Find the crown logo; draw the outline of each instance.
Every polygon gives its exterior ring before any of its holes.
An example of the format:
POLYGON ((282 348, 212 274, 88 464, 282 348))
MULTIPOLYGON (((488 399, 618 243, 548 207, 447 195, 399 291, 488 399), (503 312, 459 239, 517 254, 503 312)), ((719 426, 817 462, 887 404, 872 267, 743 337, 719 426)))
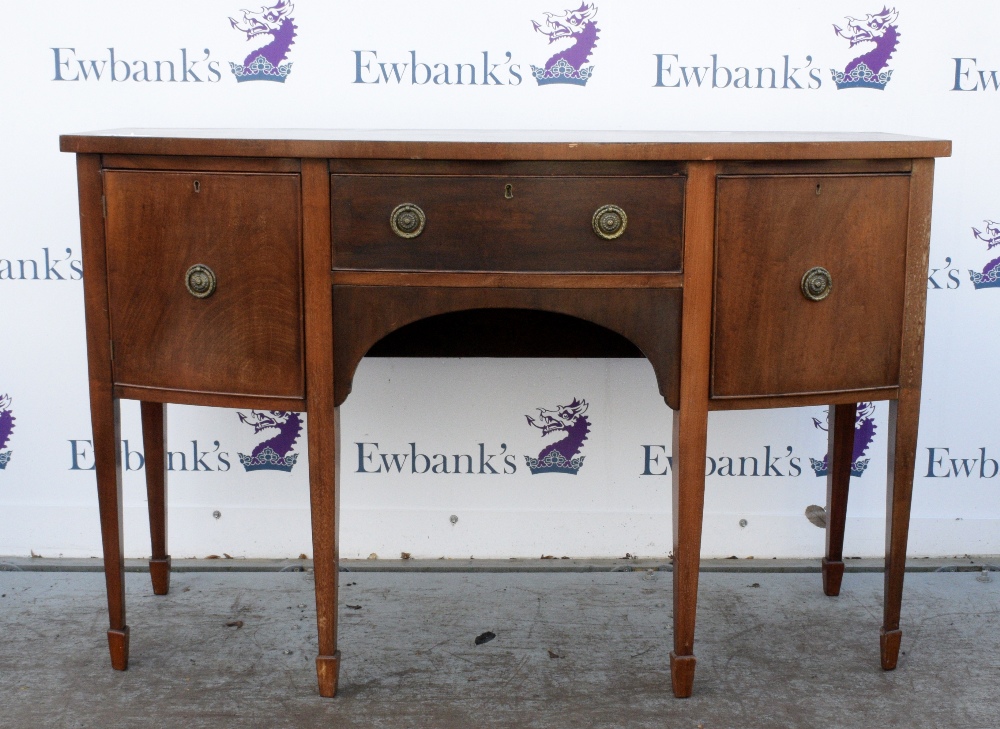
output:
POLYGON ((876 74, 863 62, 861 62, 847 73, 831 69, 833 79, 838 89, 857 88, 870 88, 883 90, 891 78, 893 71, 889 69, 876 74))
MULTIPOLYGON (((870 459, 866 458, 860 458, 852 462, 851 469, 851 475, 854 477, 859 477, 863 475, 869 463, 870 459)), ((810 457, 810 463, 817 477, 827 476, 829 470, 827 460, 820 461, 810 457)))
POLYGON ((585 86, 593 72, 593 66, 584 67, 576 70, 565 59, 560 59, 552 66, 547 68, 531 65, 532 72, 539 86, 551 84, 569 84, 585 86))
POLYGON ((283 411, 253 411, 248 415, 239 412, 240 422, 254 427, 255 435, 267 431, 277 431, 276 435, 257 445, 249 456, 238 452, 241 464, 246 471, 271 470, 290 472, 297 461, 298 454, 291 452, 301 432, 302 425, 300 416, 297 412, 283 411))
POLYGON ((586 456, 578 456, 572 459, 568 459, 557 450, 552 450, 541 459, 525 456, 526 462, 530 470, 533 475, 540 473, 564 473, 576 475, 582 466, 586 456))
MULTIPOLYGON (((851 477, 861 477, 869 465, 870 457, 866 458, 865 454, 873 442, 876 433, 877 427, 874 421, 875 407, 874 402, 863 402, 857 406, 855 421, 855 434, 853 446, 851 468, 851 477)), ((827 476, 829 472, 829 453, 821 461, 810 457, 810 464, 817 477, 827 476)), ((824 431, 828 431, 828 423, 814 417, 813 421, 814 427, 824 431)))
POLYGON ((551 410, 537 408, 539 417, 526 416, 529 425, 541 430, 542 437, 560 430, 564 437, 558 441, 543 448, 536 458, 525 456, 525 460, 532 475, 543 473, 562 473, 576 475, 582 466, 585 457, 578 454, 590 430, 589 421, 585 413, 589 406, 586 401, 575 399, 569 404, 558 406, 551 410))
MULTIPOLYGON (((13 414, 10 408, 12 400, 10 396, 4 394, 0 396, 0 449, 5 448, 8 444, 13 431, 16 419, 13 414)), ((0 450, 0 470, 4 470, 9 462, 12 454, 10 450, 0 450)))
POLYGON ((892 70, 887 68, 889 62, 899 43, 900 36, 897 25, 898 11, 884 6, 882 10, 876 14, 866 14, 863 18, 847 17, 846 29, 833 25, 836 35, 847 40, 852 48, 860 44, 867 51, 849 62, 843 72, 830 68, 833 79, 838 90, 852 88, 867 88, 883 90, 891 79, 892 70))
POLYGON ((245 58, 242 64, 230 62, 230 67, 238 83, 261 80, 284 83, 291 71, 292 63, 283 63, 295 41, 297 27, 293 19, 294 5, 288 0, 277 0, 273 6, 264 6, 259 11, 243 10, 243 17, 239 20, 229 17, 232 28, 245 34, 247 41, 269 37, 269 42, 253 51, 245 58))
POLYGON ((275 66, 262 55, 258 55, 249 65, 241 65, 230 61, 231 70, 238 83, 256 80, 263 80, 284 83, 291 71, 292 63, 283 64, 279 66, 275 66))
POLYGON ((567 10, 560 14, 546 12, 544 24, 537 21, 531 21, 535 30, 548 38, 549 45, 555 43, 564 48, 548 59, 543 67, 531 65, 532 73, 538 85, 565 84, 584 86, 593 74, 593 66, 586 66, 597 43, 599 29, 594 19, 597 12, 595 5, 584 2, 576 10, 567 10))
POLYGON ((291 453, 283 457, 269 447, 265 447, 257 456, 248 456, 239 452, 238 454, 241 463, 247 472, 262 470, 273 470, 286 472, 290 472, 297 461, 298 453, 291 453))
MULTIPOLYGON (((982 271, 969 270, 971 280, 975 289, 1000 287, 1000 256, 987 263, 982 271)), ((1000 245, 1000 224, 987 219, 984 226, 984 232, 974 227, 972 228, 974 237, 987 243, 987 251, 1000 245)))

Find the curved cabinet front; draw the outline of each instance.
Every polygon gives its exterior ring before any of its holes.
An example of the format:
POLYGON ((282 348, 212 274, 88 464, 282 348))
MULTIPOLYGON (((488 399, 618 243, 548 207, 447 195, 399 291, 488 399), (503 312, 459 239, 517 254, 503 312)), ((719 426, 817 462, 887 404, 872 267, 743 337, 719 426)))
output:
POLYGON ((301 320, 300 183, 298 174, 186 172, 110 170, 104 172, 108 277, 114 380, 117 385, 187 391, 301 398, 304 393, 301 320))
POLYGON ((711 391, 714 399, 745 398, 897 387, 899 383, 910 179, 906 174, 832 175, 757 175, 720 177, 717 184, 716 274, 711 391))

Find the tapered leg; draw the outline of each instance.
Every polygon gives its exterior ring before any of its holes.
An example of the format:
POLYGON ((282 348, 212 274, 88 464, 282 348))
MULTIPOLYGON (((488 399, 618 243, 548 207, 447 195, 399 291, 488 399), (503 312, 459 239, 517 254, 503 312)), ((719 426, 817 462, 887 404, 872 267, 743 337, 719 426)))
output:
POLYGON ((94 449, 109 617, 108 639, 112 666, 117 670, 125 670, 128 664, 129 642, 129 630, 126 624, 124 580, 122 513, 122 480, 120 450, 120 413, 119 400, 111 395, 110 387, 95 387, 92 382, 91 403, 94 449))
POLYGON ((670 655, 672 687, 677 698, 688 698, 692 693, 696 659, 693 654, 704 500, 707 421, 707 411, 686 412, 682 409, 674 412, 673 425, 674 440, 673 451, 673 556, 674 649, 670 655))
POLYGON ((124 670, 128 662, 129 634, 125 619, 123 542, 122 537, 122 489, 120 444, 120 415, 119 402, 112 390, 113 383, 109 311, 106 276, 107 266, 104 244, 103 188, 101 174, 101 156, 94 154, 78 154, 77 160, 83 269, 87 272, 84 282, 87 345, 92 429, 109 614, 108 638, 112 664, 115 669, 124 670))
POLYGON ((338 686, 340 655, 337 646, 339 558, 339 408, 335 408, 333 362, 334 358, 332 295, 329 275, 332 265, 330 244, 330 173, 326 160, 310 159, 302 161, 303 223, 303 253, 306 347, 306 365, 310 494, 319 651, 316 661, 319 692, 324 697, 334 697, 338 686))
POLYGON ((165 595, 169 590, 171 559, 167 551, 167 521, 166 498, 167 474, 166 449, 166 406, 160 403, 142 401, 141 412, 151 543, 150 573, 154 594, 165 595))
POLYGON ((829 596, 839 595, 844 570, 843 547, 855 433, 856 403, 831 406, 829 419, 827 493, 826 555, 822 562, 823 591, 829 596))
POLYGON ((716 169, 714 162, 698 162, 689 164, 685 208, 685 238, 679 405, 673 416, 673 466, 672 471, 674 648, 670 656, 672 686, 675 697, 684 698, 692 694, 696 658, 693 653, 704 501, 711 331, 716 169))
POLYGON ((319 654, 317 658, 317 672, 320 694, 325 697, 332 697, 336 694, 339 675, 340 652, 337 648, 338 590, 339 572, 338 516, 339 508, 339 459, 337 449, 339 434, 339 407, 327 419, 327 423, 321 425, 322 418, 311 412, 308 426, 310 462, 310 481, 315 583, 319 642, 319 654))
POLYGON ((887 497, 886 561, 884 595, 884 616, 880 643, 882 668, 889 671, 896 667, 901 638, 900 617, 913 480, 919 412, 919 392, 902 390, 898 401, 890 402, 889 421, 888 482, 887 497))

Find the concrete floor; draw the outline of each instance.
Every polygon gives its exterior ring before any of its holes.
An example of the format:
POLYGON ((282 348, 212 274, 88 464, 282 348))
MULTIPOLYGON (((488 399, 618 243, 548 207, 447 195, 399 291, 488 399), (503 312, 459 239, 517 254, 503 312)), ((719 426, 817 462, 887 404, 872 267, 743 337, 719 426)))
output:
POLYGON ((693 698, 678 701, 671 696, 669 674, 671 587, 667 572, 486 573, 354 572, 341 574, 341 692, 335 700, 316 696, 313 585, 311 572, 182 572, 174 575, 170 596, 153 597, 146 574, 127 575, 131 660, 128 672, 113 672, 108 663, 104 585, 99 572, 0 572, 0 727, 144 728, 303 727, 427 728, 444 727, 668 727, 672 729, 867 727, 994 729, 1000 725, 1000 574, 983 583, 973 572, 908 573, 903 612, 903 652, 896 672, 881 672, 877 662, 883 579, 875 573, 848 573, 840 598, 823 597, 818 574, 729 572, 702 574, 696 648, 698 667, 693 698), (473 639, 488 630, 497 636, 477 647, 473 639))

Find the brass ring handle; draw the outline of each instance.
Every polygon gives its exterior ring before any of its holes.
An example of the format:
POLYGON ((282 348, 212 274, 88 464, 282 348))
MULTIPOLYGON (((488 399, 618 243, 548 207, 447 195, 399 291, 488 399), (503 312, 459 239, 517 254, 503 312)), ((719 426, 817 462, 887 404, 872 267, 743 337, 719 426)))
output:
POLYGON ((201 299, 208 298, 215 292, 217 281, 215 273, 208 266, 201 264, 197 264, 190 267, 185 275, 185 284, 188 291, 192 296, 201 299))
POLYGON ((394 233, 403 238, 415 238, 421 234, 425 226, 426 218, 423 210, 415 204, 409 203, 404 203, 395 207, 390 216, 390 224, 394 233))
POLYGON ((803 276, 801 282, 801 290, 805 298, 814 301, 820 301, 826 298, 830 293, 832 289, 832 278, 830 272, 826 269, 822 267, 815 267, 808 270, 803 276))
POLYGON ((595 212, 592 219, 593 230, 598 236, 606 240, 612 240, 621 236, 625 231, 627 224, 627 217, 624 210, 618 206, 609 204, 599 207, 595 212))

